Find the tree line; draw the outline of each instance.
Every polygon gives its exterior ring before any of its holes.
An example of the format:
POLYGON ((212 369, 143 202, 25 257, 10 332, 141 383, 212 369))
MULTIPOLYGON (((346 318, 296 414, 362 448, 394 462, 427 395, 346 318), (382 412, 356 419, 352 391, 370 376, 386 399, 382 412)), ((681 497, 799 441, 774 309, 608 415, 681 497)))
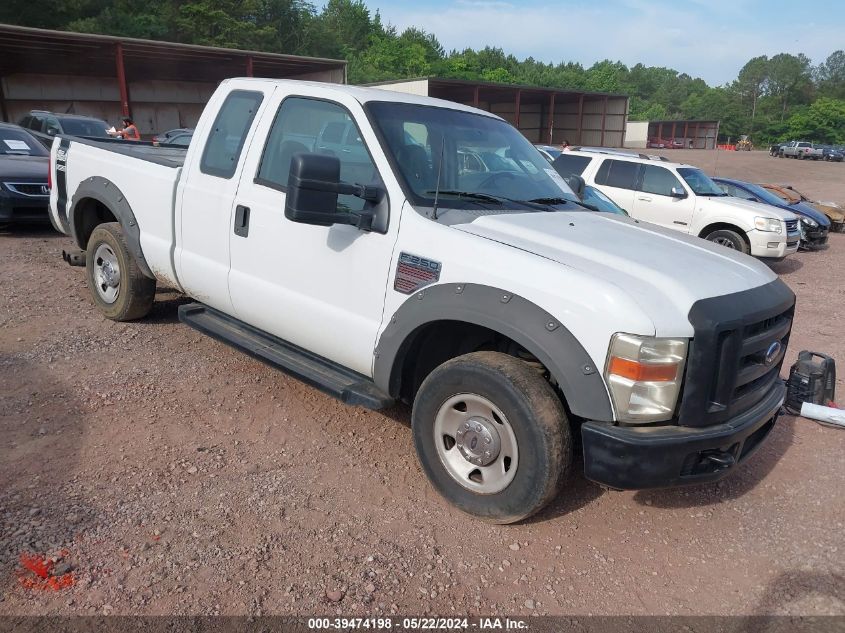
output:
POLYGON ((321 8, 302 0, 52 0, 50 11, 30 0, 6 0, 0 4, 0 22, 46 28, 283 53, 347 59, 349 63, 348 73, 350 84, 425 76, 434 76, 629 94, 631 120, 684 119, 719 119, 723 136, 751 135, 757 144, 796 137, 820 142, 845 143, 845 52, 838 50, 816 66, 803 53, 755 57, 745 64, 734 81, 714 88, 703 80, 670 68, 637 64, 630 67, 618 61, 604 60, 587 67, 575 62, 545 63, 532 58, 518 59, 496 47, 446 51, 434 34, 412 27, 400 32, 395 27, 383 23, 378 11, 373 12, 360 0, 330 0, 321 8))

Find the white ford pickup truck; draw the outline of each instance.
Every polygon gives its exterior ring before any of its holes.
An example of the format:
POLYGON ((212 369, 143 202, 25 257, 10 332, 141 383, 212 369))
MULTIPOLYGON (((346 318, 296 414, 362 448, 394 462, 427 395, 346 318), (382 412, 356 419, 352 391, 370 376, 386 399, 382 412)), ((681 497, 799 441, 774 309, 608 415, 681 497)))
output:
POLYGON ((532 515, 564 488, 578 435, 587 478, 619 490, 713 481, 730 472, 760 446, 775 425, 785 392, 779 374, 792 323, 795 296, 767 267, 751 258, 699 239, 618 215, 594 212, 577 204, 571 190, 527 139, 497 116, 455 103, 374 89, 286 80, 236 79, 224 81, 204 109, 188 151, 65 137, 55 139, 51 155, 51 217, 57 229, 73 237, 82 252, 66 256, 71 263, 84 262, 94 304, 111 320, 141 319, 150 309, 157 281, 176 288, 196 301, 178 309, 185 323, 292 374, 350 404, 379 409, 400 401, 412 404, 412 434, 421 464, 434 487, 456 507, 486 520, 507 523, 532 515), (329 124, 343 131, 333 143, 324 142, 329 124))

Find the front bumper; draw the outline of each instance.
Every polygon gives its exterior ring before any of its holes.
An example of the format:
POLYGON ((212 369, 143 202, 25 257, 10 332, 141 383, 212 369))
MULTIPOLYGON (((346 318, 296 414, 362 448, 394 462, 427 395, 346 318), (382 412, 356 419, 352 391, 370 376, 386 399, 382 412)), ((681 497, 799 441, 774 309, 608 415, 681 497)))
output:
POLYGON ((635 427, 615 426, 609 423, 587 421, 582 426, 585 476, 589 479, 612 488, 629 490, 666 487, 715 481, 726 476, 747 459, 765 440, 774 426, 785 396, 786 388, 782 380, 777 380, 767 395, 753 407, 725 423, 706 427, 663 426, 635 427))
POLYGON ((9 192, 0 185, 0 223, 24 222, 28 223, 49 221, 49 196, 25 196, 9 192))
POLYGON ((750 245, 750 254, 755 257, 762 258, 770 258, 781 259, 798 251, 801 236, 799 232, 790 233, 785 235, 771 232, 763 232, 755 229, 747 232, 750 245))
POLYGON ((804 233, 802 237, 801 246, 810 250, 819 250, 827 247, 828 239, 828 229, 824 228, 817 228, 815 229, 805 229, 804 233))

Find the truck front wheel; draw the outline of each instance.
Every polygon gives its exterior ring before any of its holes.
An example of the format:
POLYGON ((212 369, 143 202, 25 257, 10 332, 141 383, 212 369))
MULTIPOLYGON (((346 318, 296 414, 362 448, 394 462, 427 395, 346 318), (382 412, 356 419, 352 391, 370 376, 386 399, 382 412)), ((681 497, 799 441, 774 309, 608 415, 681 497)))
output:
POLYGON ((129 250, 120 224, 116 222, 102 224, 96 227, 89 238, 86 253, 86 268, 88 284, 95 304, 107 318, 117 321, 127 321, 142 318, 150 311, 155 295, 156 281, 143 275, 129 250))
POLYGON ((562 403, 550 385, 535 368, 514 357, 494 352, 474 352, 450 360, 436 368, 423 382, 415 398, 412 416, 412 428, 415 445, 422 467, 435 488, 451 503, 467 513, 487 521, 503 524, 521 520, 537 512, 555 496, 571 465, 572 445, 570 428, 562 403))

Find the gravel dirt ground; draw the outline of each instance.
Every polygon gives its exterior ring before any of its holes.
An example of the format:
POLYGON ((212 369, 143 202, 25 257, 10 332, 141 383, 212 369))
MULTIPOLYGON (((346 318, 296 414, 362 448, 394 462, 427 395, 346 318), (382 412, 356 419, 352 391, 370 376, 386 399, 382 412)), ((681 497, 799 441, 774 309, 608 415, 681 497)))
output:
MULTIPOLYGON (((584 479, 579 466, 552 506, 526 523, 507 527, 482 524, 451 508, 433 492, 414 457, 407 407, 381 414, 349 407, 176 322, 180 294, 160 288, 153 313, 141 322, 123 324, 107 321, 94 310, 81 269, 66 266, 58 255, 71 241, 44 229, 15 228, 0 237, 0 614, 443 614, 845 614, 845 548, 842 544, 845 432, 784 415, 757 457, 723 483, 651 492, 608 492, 584 479), (73 569, 75 585, 58 591, 24 588, 19 581, 19 556, 26 551, 57 556, 56 574, 73 569)), ((845 283, 845 235, 835 234, 827 251, 798 254, 773 267, 798 295, 796 321, 785 369, 803 348, 827 352, 845 364, 845 283)), ((719 174, 792 182, 815 195, 845 200, 844 165, 776 160, 762 153, 671 152, 710 171, 717 156, 719 174)))

